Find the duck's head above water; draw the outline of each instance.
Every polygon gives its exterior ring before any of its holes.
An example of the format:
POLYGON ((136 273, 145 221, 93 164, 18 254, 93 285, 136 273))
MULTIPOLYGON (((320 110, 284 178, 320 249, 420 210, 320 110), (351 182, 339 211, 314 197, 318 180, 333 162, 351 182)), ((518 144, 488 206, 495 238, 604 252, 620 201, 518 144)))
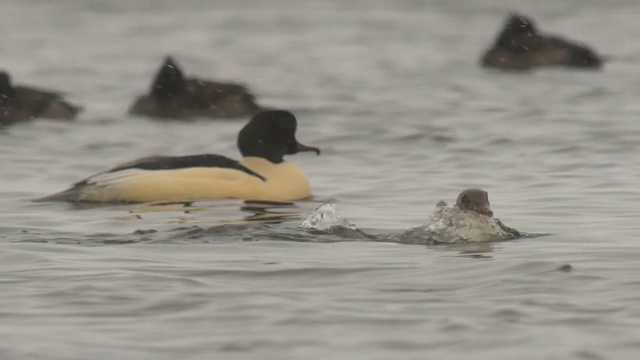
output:
POLYGON ((167 56, 163 64, 159 70, 152 85, 151 92, 153 95, 161 99, 166 99, 178 96, 184 92, 186 88, 184 75, 171 56, 167 56))
POLYGON ((473 189, 467 189, 461 192, 458 197, 456 201, 456 206, 461 209, 465 209, 475 211, 481 214, 491 217, 494 215, 490 207, 490 203, 488 197, 488 193, 480 189, 471 188, 473 189))
POLYGON ((283 162, 283 156, 305 151, 315 151, 319 156, 320 152, 318 148, 301 144, 296 139, 295 134, 297 127, 297 121, 294 115, 288 111, 278 110, 264 111, 254 115, 250 122, 239 132, 237 143, 239 150, 244 157, 259 157, 264 158, 276 164, 283 162))
POLYGON ((506 22, 498 37, 497 44, 499 46, 510 47, 514 45, 514 37, 519 36, 532 36, 537 34, 537 29, 532 19, 526 16, 516 13, 510 13, 507 18, 506 22))
POLYGON ((11 84, 11 79, 10 75, 6 72, 4 71, 0 71, 0 97, 4 98, 5 99, 10 99, 14 97, 15 95, 15 90, 11 84))

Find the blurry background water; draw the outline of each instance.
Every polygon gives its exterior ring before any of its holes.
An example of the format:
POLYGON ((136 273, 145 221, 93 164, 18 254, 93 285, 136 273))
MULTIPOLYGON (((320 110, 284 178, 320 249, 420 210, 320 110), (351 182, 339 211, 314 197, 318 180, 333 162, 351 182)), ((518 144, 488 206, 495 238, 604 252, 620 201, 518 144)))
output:
POLYGON ((39 121, 14 126, 0 131, 0 284, 0 357, 4 359, 228 359, 635 359, 640 348, 640 268, 637 242, 640 164, 638 158, 640 81, 636 76, 640 62, 640 3, 633 1, 511 1, 489 0, 445 1, 209 1, 199 0, 165 1, 8 0, 0 2, 2 67, 12 73, 15 82, 62 90, 87 108, 74 123, 39 121), (29 200, 61 190, 83 177, 135 158, 155 154, 178 155, 211 152, 239 158, 234 136, 247 120, 160 122, 126 116, 126 110, 135 95, 145 92, 164 55, 173 54, 189 75, 247 83, 263 105, 292 109, 299 119, 298 140, 322 148, 322 155, 300 154, 289 158, 307 171, 316 197, 276 211, 288 214, 283 223, 249 226, 237 225, 252 216, 241 201, 197 202, 194 209, 117 206, 83 209, 60 203, 33 203, 29 200), (440 199, 452 203, 459 191, 472 186, 488 190, 495 215, 512 228, 551 236, 477 246, 423 246, 340 239, 296 229, 304 217, 323 201, 336 201, 339 215, 369 231, 394 231, 422 224, 440 199), (493 40, 510 9, 531 15, 543 30, 586 42, 610 58, 603 72, 544 70, 521 74, 507 74, 478 68, 477 59, 493 40))

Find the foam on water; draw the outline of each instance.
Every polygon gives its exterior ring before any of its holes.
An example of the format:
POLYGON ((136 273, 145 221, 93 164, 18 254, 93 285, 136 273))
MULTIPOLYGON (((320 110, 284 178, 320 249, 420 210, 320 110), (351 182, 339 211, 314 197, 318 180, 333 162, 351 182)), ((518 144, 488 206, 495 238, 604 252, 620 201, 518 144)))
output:
MULTIPOLYGON (((504 225, 500 220, 480 214, 474 211, 462 210, 455 206, 449 207, 443 200, 436 204, 436 209, 424 225, 396 233, 390 234, 368 234, 371 240, 418 244, 447 244, 504 241, 522 237, 520 232, 504 225)), ((338 217, 335 203, 325 203, 316 208, 298 227, 302 229, 323 231, 329 233, 341 233, 351 235, 351 232, 345 232, 341 230, 352 230, 365 234, 345 218, 338 217)))
POLYGON ((423 227, 428 242, 437 243, 455 243, 503 241, 517 238, 521 235, 517 230, 508 228, 497 219, 480 214, 474 211, 467 210, 463 210, 455 206, 448 206, 443 200, 436 205, 436 209, 423 227))
POLYGON ((343 228, 355 230, 356 228, 355 224, 351 224, 346 218, 339 218, 336 213, 336 205, 332 203, 327 203, 319 206, 310 214, 307 217, 299 226, 301 229, 309 229, 325 231, 329 231, 335 228, 343 228))

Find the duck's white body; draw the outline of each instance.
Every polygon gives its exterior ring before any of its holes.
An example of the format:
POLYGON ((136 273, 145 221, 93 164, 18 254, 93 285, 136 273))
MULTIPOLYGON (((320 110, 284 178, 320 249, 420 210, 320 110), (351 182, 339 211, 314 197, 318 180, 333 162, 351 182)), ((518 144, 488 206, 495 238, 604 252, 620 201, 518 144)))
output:
POLYGON ((151 156, 118 165, 110 170, 97 174, 77 183, 68 190, 38 200, 41 201, 57 201, 113 203, 174 202, 203 200, 234 199, 274 201, 291 201, 311 197, 311 187, 304 173, 297 165, 284 160, 283 156, 312 151, 319 155, 320 149, 299 143, 295 137, 297 121, 294 115, 284 110, 271 110, 257 113, 238 133, 237 146, 244 158, 241 162, 216 154, 204 154, 181 156, 151 156))
POLYGON ((252 200, 279 201, 291 201, 311 197, 311 187, 303 171, 294 163, 286 161, 276 164, 260 157, 247 157, 240 161, 242 165, 262 176, 264 180, 259 177, 237 169, 214 167, 197 167, 161 170, 148 170, 133 168, 100 174, 90 177, 81 183, 68 190, 44 199, 88 202, 113 203, 123 202, 128 203, 184 201, 227 199, 234 198, 252 200))

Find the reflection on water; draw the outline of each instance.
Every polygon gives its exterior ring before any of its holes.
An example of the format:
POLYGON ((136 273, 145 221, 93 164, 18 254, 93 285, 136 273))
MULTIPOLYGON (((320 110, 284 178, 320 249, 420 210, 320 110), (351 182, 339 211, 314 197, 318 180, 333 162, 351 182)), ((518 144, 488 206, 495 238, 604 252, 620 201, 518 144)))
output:
POLYGON ((241 207, 241 211, 253 214, 244 218, 245 221, 262 223, 267 224, 278 224, 287 221, 298 219, 301 217, 300 209, 294 203, 261 201, 245 201, 243 206, 241 207))
POLYGON ((436 251, 457 252, 458 256, 470 258, 475 259, 489 259, 493 257, 489 254, 494 251, 495 243, 487 242, 476 242, 474 243, 443 244, 430 247, 431 250, 436 251))

